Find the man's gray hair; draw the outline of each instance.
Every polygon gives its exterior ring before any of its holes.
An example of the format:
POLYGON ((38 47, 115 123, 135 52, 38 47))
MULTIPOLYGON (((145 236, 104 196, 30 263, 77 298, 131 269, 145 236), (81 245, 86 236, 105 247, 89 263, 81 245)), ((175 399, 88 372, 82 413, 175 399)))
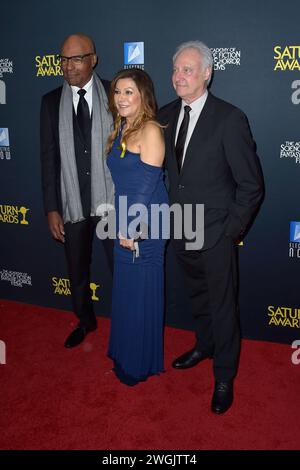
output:
POLYGON ((173 56, 173 64, 174 64, 177 58, 177 57, 183 50, 188 49, 195 49, 201 56, 203 60, 203 67, 205 68, 209 67, 211 70, 211 74, 206 84, 208 86, 212 76, 213 66, 213 56, 211 51, 209 47, 201 41, 195 40, 196 41, 191 41, 185 42, 179 45, 176 50, 174 55, 173 56))

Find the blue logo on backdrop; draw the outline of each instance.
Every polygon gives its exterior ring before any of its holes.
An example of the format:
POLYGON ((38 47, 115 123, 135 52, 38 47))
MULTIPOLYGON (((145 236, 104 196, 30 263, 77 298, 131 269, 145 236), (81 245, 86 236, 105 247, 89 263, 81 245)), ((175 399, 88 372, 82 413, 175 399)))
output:
POLYGON ((289 253, 289 257, 292 258, 300 259, 300 222, 296 221, 291 221, 290 224, 290 232, 289 253))
POLYGON ((293 222, 290 222, 290 242, 300 243, 300 222, 295 221, 291 221, 293 222))
POLYGON ((0 147, 9 147, 9 141, 8 128, 0 128, 0 147))
POLYGON ((11 158, 9 142, 9 139, 8 128, 0 128, 0 159, 2 160, 7 159, 5 160, 10 160, 11 158))
POLYGON ((134 67, 143 68, 144 64, 144 42, 127 42, 129 43, 124 43, 124 66, 125 68, 129 68, 134 67))

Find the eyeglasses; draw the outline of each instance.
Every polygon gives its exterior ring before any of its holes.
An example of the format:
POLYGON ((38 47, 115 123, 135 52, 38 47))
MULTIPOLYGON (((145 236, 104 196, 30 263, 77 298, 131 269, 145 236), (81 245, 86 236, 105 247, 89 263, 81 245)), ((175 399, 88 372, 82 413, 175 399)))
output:
POLYGON ((86 57, 93 55, 95 54, 93 53, 87 53, 87 54, 72 56, 68 57, 59 55, 60 63, 60 65, 63 67, 67 65, 68 61, 72 61, 70 62, 74 65, 81 65, 86 57))

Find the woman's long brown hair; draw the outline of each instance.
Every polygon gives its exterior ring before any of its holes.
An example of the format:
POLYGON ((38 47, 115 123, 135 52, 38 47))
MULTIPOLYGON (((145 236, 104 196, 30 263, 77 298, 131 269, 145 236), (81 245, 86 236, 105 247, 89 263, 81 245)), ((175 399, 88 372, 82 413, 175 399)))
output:
POLYGON ((122 119, 117 110, 114 101, 115 90, 118 80, 128 78, 134 81, 138 89, 141 96, 141 109, 139 114, 136 118, 131 127, 125 131, 122 137, 121 145, 126 143, 129 137, 141 129, 147 121, 151 121, 159 124, 156 119, 157 106, 153 83, 149 75, 141 69, 134 68, 132 69, 125 69, 118 72, 111 84, 109 96, 109 108, 113 116, 114 122, 114 129, 108 139, 106 150, 106 154, 111 150, 113 143, 120 130, 122 123, 122 119))

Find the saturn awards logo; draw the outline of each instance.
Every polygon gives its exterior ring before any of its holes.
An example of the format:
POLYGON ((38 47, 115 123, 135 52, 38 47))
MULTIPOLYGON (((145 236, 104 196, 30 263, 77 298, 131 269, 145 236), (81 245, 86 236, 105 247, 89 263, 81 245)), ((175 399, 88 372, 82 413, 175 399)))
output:
POLYGON ((125 69, 136 68, 144 69, 144 42, 127 42, 125 43, 124 44, 124 67, 125 69))
POLYGON ((0 204, 0 222, 10 224, 12 224, 29 225, 28 217, 27 213, 31 210, 30 209, 23 206, 19 207, 19 206, 8 205, 4 204, 0 204))
POLYGON ((268 324, 273 326, 277 326, 293 328, 300 328, 300 308, 295 308, 283 306, 277 306, 269 305, 268 308, 268 314, 269 320, 268 324))
POLYGON ((274 48, 274 58, 275 62, 274 71, 300 71, 300 45, 292 45, 294 46, 288 45, 284 46, 276 45, 274 48))
POLYGON ((59 54, 48 54, 46 55, 38 55, 35 57, 36 75, 38 77, 58 76, 62 76, 63 74, 60 65, 60 61, 59 54))
MULTIPOLYGON (((52 277, 52 285, 54 294, 64 296, 70 296, 71 294, 71 290, 70 281, 68 278, 52 277)), ((98 301, 100 300, 96 292, 100 285, 93 282, 90 283, 91 295, 91 299, 94 301, 98 301)))

